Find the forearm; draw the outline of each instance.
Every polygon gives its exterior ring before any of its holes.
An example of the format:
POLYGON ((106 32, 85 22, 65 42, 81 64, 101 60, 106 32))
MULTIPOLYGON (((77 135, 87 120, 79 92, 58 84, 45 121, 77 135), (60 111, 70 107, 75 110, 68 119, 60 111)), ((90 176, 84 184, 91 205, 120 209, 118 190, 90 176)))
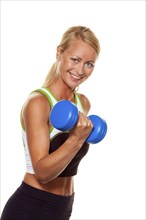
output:
POLYGON ((73 138, 68 138, 64 143, 62 146, 52 153, 46 156, 38 161, 35 167, 35 172, 36 176, 40 182, 44 183, 44 184, 56 178, 59 174, 63 172, 63 171, 71 161, 77 153, 81 147, 83 143, 78 141, 73 138))

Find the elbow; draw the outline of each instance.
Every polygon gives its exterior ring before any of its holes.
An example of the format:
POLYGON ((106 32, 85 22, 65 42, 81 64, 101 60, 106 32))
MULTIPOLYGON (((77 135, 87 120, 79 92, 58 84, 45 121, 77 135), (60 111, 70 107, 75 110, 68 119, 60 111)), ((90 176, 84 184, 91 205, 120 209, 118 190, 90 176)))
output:
POLYGON ((43 171, 39 171, 37 168, 35 171, 35 176, 40 183, 42 184, 46 184, 51 181, 51 179, 49 175, 50 174, 46 175, 43 171))
POLYGON ((36 171, 35 175, 39 183, 40 182, 42 184, 46 184, 51 181, 52 180, 50 180, 41 174, 38 174, 36 171))
POLYGON ((47 171, 40 166, 38 164, 35 168, 35 175, 38 181, 42 184, 46 184, 52 180, 55 178, 51 175, 50 171, 49 173, 47 169, 47 171))

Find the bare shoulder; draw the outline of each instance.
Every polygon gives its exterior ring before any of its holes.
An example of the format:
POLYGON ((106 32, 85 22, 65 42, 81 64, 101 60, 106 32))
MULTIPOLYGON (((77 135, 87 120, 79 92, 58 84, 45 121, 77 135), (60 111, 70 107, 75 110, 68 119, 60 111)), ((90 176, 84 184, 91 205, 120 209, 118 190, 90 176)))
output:
POLYGON ((24 104, 22 111, 22 116, 25 122, 26 121, 30 119, 31 118, 32 120, 35 116, 36 120, 38 118, 42 118, 42 120, 45 119, 45 120, 48 119, 49 114, 50 110, 50 106, 48 101, 46 97, 40 93, 39 92, 35 92, 31 94, 28 98, 24 104))
POLYGON ((24 111, 27 110, 36 109, 34 110, 41 109, 39 110, 46 108, 50 108, 49 103, 46 97, 40 93, 39 92, 35 92, 31 94, 30 95, 26 101, 24 105, 24 111))
POLYGON ((80 99, 84 110, 87 115, 89 111, 91 107, 91 105, 89 99, 83 94, 78 93, 80 99))

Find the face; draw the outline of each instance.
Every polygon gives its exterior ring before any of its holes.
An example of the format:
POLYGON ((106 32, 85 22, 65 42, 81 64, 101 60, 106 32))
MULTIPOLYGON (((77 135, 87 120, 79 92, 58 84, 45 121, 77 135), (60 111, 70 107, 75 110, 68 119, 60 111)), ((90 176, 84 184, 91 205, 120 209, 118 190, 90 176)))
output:
POLYGON ((59 62, 59 66, 58 71, 59 69, 59 74, 64 83, 69 87, 73 89, 74 89, 86 80, 88 79, 88 78, 91 74, 94 68, 95 63, 97 55, 96 54, 95 50, 86 43, 81 40, 77 39, 79 40, 75 40, 71 41, 69 47, 62 53, 61 54, 60 49, 58 46, 57 53, 57 61, 59 62))

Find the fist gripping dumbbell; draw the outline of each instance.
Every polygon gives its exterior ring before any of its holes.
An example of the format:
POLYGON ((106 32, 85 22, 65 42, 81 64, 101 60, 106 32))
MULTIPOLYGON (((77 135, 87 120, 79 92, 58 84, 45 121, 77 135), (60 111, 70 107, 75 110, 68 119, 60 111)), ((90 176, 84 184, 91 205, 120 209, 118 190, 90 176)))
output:
MULTIPOLYGON (((52 109, 50 115, 50 121, 53 127, 54 127, 57 129, 62 131, 66 131, 72 129, 75 125, 78 120, 79 113, 78 110, 77 106, 73 103, 67 100, 60 100, 62 101, 57 102, 53 108, 52 109)), ((96 115, 90 115, 89 118, 91 121, 93 125, 93 129, 92 131, 86 140, 86 142, 90 143, 95 144, 101 141, 105 136, 107 132, 107 125, 105 121, 103 119, 96 115)))

